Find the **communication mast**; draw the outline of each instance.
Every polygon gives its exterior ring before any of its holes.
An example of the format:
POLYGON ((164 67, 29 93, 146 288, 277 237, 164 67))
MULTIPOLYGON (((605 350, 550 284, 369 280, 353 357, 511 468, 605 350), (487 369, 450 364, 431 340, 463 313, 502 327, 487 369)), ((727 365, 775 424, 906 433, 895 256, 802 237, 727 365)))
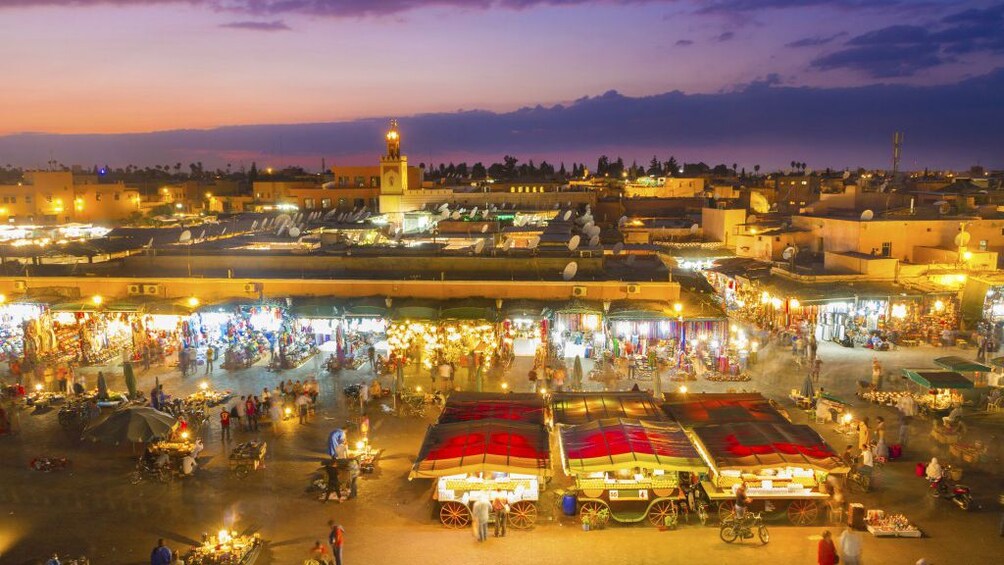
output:
POLYGON ((894 132, 893 145, 892 175, 894 179, 898 174, 901 161, 902 152, 903 134, 900 132, 894 132))

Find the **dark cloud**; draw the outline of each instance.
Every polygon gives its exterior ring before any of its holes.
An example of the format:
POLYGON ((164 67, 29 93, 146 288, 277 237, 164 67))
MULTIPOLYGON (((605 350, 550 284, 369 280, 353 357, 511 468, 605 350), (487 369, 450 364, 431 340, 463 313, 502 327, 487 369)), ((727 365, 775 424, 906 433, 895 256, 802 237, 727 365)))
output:
POLYGON ((676 40, 675 45, 678 46, 683 47, 690 46, 694 44, 693 40, 686 39, 682 39, 677 41, 676 40))
POLYGON ((954 61, 956 56, 972 53, 1004 54, 1004 3, 984 9, 971 9, 949 15, 931 25, 894 25, 867 32, 852 38, 845 43, 844 48, 822 56, 812 61, 810 66, 822 70, 829 70, 843 68, 860 71, 874 78, 911 76, 918 72, 954 61))
MULTIPOLYGON (((566 105, 529 107, 506 113, 479 111, 419 115, 400 119, 406 151, 425 160, 496 159, 508 152, 524 159, 545 157, 552 161, 594 158, 598 153, 619 154, 628 159, 648 160, 652 154, 712 162, 760 163, 766 167, 781 166, 796 154, 815 168, 854 166, 887 166, 890 132, 903 131, 909 141, 904 151, 904 163, 911 168, 964 168, 978 161, 989 167, 1004 167, 1004 104, 999 92, 1004 92, 1004 68, 957 84, 935 86, 879 85, 843 88, 778 87, 779 77, 769 76, 730 92, 690 95, 678 92, 634 98, 612 91, 596 97, 585 97, 566 105)), ((64 163, 120 165, 199 161, 215 166, 228 162, 295 162, 316 166, 322 157, 342 163, 374 161, 383 150, 381 143, 386 122, 383 118, 316 124, 244 126, 120 135, 63 135, 23 134, 0 137, 0 155, 13 164, 36 166, 54 157, 64 163), (283 156, 273 154, 280 138, 283 156)))
POLYGON ((847 35, 847 32, 841 32, 836 34, 828 36, 816 36, 803 38, 786 44, 785 46, 791 48, 798 48, 818 46, 826 45, 843 36, 847 35))
POLYGON ((771 9, 784 9, 822 7, 849 9, 887 8, 902 5, 903 0, 714 0, 705 3, 699 11, 703 13, 730 13, 753 12, 771 9))
POLYGON ((288 31, 292 29, 280 19, 275 21, 242 21, 232 22, 220 25, 223 28, 244 30, 269 32, 282 31, 288 31))
POLYGON ((733 32, 723 32, 715 38, 716 41, 721 42, 725 42, 734 39, 735 35, 733 32))

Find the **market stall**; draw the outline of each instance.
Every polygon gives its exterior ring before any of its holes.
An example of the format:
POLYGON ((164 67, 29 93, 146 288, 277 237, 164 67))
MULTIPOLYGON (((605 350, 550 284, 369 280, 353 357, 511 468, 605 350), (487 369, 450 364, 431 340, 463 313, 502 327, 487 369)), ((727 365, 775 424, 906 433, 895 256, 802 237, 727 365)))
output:
POLYGON ((366 351, 369 346, 373 346, 378 354, 387 355, 389 347, 387 339, 387 332, 390 314, 387 299, 375 297, 348 300, 343 308, 341 325, 339 326, 336 353, 339 359, 356 369, 366 361, 366 351))
POLYGON ((253 565, 262 552, 264 544, 259 534, 247 535, 240 534, 235 531, 224 529, 213 535, 204 535, 201 544, 190 549, 184 556, 182 560, 185 565, 253 565))
POLYGON ((549 424, 553 426, 564 425, 579 425, 599 420, 614 419, 624 419, 658 421, 665 421, 666 417, 651 396, 645 392, 627 392, 567 392, 555 393, 551 395, 549 424))
MULTIPOLYGON (((478 354, 485 369, 489 366, 498 348, 499 340, 494 320, 485 319, 443 318, 440 313, 441 304, 429 301, 402 301, 402 305, 395 305, 392 322, 387 331, 389 350, 395 355, 426 369, 431 369, 435 364, 445 362, 460 366, 467 366, 471 354, 478 354)), ((459 310, 453 310, 458 316, 459 310)))
POLYGON ((791 524, 803 526, 815 523, 829 496, 825 489, 826 479, 830 473, 843 474, 849 470, 829 445, 809 426, 783 423, 744 422, 740 423, 694 427, 693 432, 694 444, 712 471, 709 478, 701 483, 701 488, 713 506, 717 505, 719 518, 732 514, 738 486, 746 484, 747 495, 752 501, 751 510, 757 512, 763 511, 766 519, 786 518, 791 524))
POLYGON ((515 421, 480 419, 433 425, 429 427, 408 479, 427 478, 437 480, 433 498, 439 508, 440 521, 448 528, 461 528, 467 526, 471 520, 470 507, 475 499, 482 497, 506 499, 511 508, 509 516, 510 525, 518 530, 532 527, 536 521, 539 495, 551 473, 548 433, 543 426, 515 421))
POLYGON ((697 481, 697 474, 707 472, 707 467, 681 428, 666 422, 611 418, 573 426, 562 426, 558 434, 564 472, 575 478, 578 512, 590 523, 604 523, 610 518, 623 523, 647 521, 651 525, 659 527, 670 525, 684 508, 689 487, 697 481))
POLYGON ((500 354, 504 359, 509 356, 518 357, 536 357, 540 362, 534 366, 542 366, 546 358, 547 341, 549 333, 549 319, 550 312, 545 302, 520 300, 518 301, 505 301, 501 312, 502 322, 502 350, 500 354))
POLYGON ((557 350, 559 357, 568 358, 580 357, 584 359, 597 357, 602 353, 606 339, 603 324, 603 305, 599 303, 577 300, 573 300, 558 306, 554 309, 554 317, 549 340, 557 350))
POLYGON ((988 375, 994 370, 990 366, 974 361, 969 360, 956 356, 947 356, 933 359, 935 364, 949 371, 953 371, 961 374, 971 380, 975 387, 984 387, 988 385, 988 375))
POLYGON ((448 397, 437 422, 443 424, 490 419, 541 425, 545 424, 544 401, 542 395, 530 393, 495 393, 453 392, 448 397))
POLYGON ((917 385, 914 395, 921 412, 933 416, 944 416, 955 407, 963 404, 963 397, 959 391, 974 388, 973 382, 963 376, 959 372, 940 370, 912 369, 903 369, 901 374, 917 385))
POLYGON ((278 355, 278 334, 284 326, 284 309, 275 304, 264 303, 253 299, 229 299, 200 306, 184 324, 182 334, 185 345, 195 351, 199 362, 204 362, 207 347, 211 346, 218 352, 217 361, 224 369, 237 369, 250 367, 271 353, 273 357, 278 355))
POLYGON ((0 362, 22 358, 25 353, 25 324, 42 318, 48 307, 47 303, 22 298, 17 300, 0 304, 0 362))

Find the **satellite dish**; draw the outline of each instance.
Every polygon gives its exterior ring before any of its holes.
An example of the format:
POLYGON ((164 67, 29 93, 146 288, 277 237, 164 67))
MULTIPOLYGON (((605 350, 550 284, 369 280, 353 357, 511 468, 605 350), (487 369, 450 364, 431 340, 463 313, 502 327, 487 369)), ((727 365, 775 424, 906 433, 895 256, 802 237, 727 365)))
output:
POLYGON ((942 201, 938 205, 938 209, 939 213, 943 215, 948 214, 951 210, 950 204, 947 202, 942 201))
POLYGON ((636 260, 636 256, 634 255, 629 255, 626 260, 626 263, 630 266, 634 265, 634 264, 636 260))
POLYGON ((337 183, 335 182, 329 182, 322 184, 322 189, 329 190, 331 190, 337 188, 337 183))
POLYGON ((481 233, 487 233, 489 225, 485 224, 481 226, 481 233))
POLYGON ((185 230, 183 231, 182 231, 179 237, 179 242, 188 242, 192 239, 192 235, 190 231, 189 230, 185 230))
POLYGON ((627 216, 623 216, 619 219, 618 223, 618 227, 622 227, 627 224, 628 220, 627 216))
POLYGON ((478 211, 478 208, 479 207, 475 206, 470 213, 471 217, 476 216, 476 215, 478 211))
POLYGON ((455 211, 450 215, 451 219, 456 220, 460 219, 461 215, 461 212, 459 211, 455 211))
POLYGON ((483 240, 478 240, 474 247, 474 253, 477 254, 481 254, 483 251, 485 247, 485 241, 483 240))
POLYGON ((590 238, 589 243, 589 247, 596 247, 599 245, 600 239, 598 235, 595 235, 590 238))
POLYGON ((206 230, 204 229, 203 229, 200 234, 199 239, 201 240, 205 239, 206 234, 206 230))
POLYGON ((273 222, 276 223, 285 223, 291 221, 290 215, 286 214, 279 214, 274 218, 273 222))
POLYGON ((555 202, 554 209, 556 209, 556 210, 560 208, 560 204, 556 203, 555 202))
POLYGON ((597 236, 600 234, 601 230, 598 226, 594 225, 588 230, 588 235, 593 236, 597 236))
POLYGON ((690 228, 690 232, 691 234, 695 234, 699 231, 700 227, 700 225, 696 223, 694 223, 690 228))
POLYGON ((869 221, 873 219, 874 217, 874 212, 870 209, 863 211, 860 216, 861 221, 869 221))
POLYGON ((538 236, 534 236, 529 240, 528 244, 528 248, 531 249, 536 249, 539 245, 540 241, 540 237, 538 236))
POLYGON ((445 211, 449 209, 449 203, 442 203, 438 208, 438 209, 440 212, 445 211))
POLYGON ((748 224, 752 224, 756 223, 758 219, 756 215, 754 214, 750 214, 747 218, 747 222, 748 224))
POLYGON ((568 221, 571 219, 572 215, 572 210, 567 210, 562 217, 563 221, 568 221))
POLYGON ((258 224, 257 220, 254 220, 251 227, 251 230, 255 230, 257 228, 257 224, 258 224))
POLYGON ((968 232, 961 232, 956 235, 954 240, 957 247, 964 247, 968 245, 972 235, 968 232))
POLYGON ((622 251, 623 253, 624 245, 621 241, 614 245, 613 252, 614 255, 619 255, 622 251))
POLYGON ((300 236, 301 234, 301 229, 298 227, 294 227, 289 229, 288 235, 292 238, 296 238, 300 236))
POLYGON ((593 217, 590 213, 586 212, 581 218, 582 223, 590 223, 593 221, 593 217))
POLYGON ((595 225, 592 221, 587 221, 589 222, 585 222, 583 227, 583 231, 588 231, 591 227, 595 225))
POLYGON ((573 279, 577 272, 578 267, 576 262, 572 261, 566 265, 562 272, 562 276, 565 281, 569 281, 573 279))
POLYGON ((569 251, 575 251, 578 247, 580 243, 581 239, 579 235, 573 235, 570 239, 567 245, 569 251))
POLYGON ((845 180, 850 178, 851 174, 849 170, 845 170, 843 173, 842 178, 845 180))
POLYGON ((507 251, 511 249, 513 245, 513 240, 509 239, 508 239, 503 242, 502 247, 503 250, 507 251))
POLYGON ((795 257, 798 252, 797 247, 789 246, 784 249, 782 253, 782 258, 787 261, 791 260, 795 257))

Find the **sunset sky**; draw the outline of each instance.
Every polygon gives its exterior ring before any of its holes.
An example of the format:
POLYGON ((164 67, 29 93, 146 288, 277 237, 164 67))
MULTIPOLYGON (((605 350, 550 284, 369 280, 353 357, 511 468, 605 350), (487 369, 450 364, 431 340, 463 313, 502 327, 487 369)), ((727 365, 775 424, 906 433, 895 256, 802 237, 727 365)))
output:
POLYGON ((885 84, 921 87, 953 85, 1004 66, 1004 3, 877 0, 383 0, 0 0, 0 70, 3 76, 0 135, 33 132, 65 134, 142 132, 237 125, 337 122, 363 118, 479 110, 507 113, 528 106, 565 104, 614 90, 631 99, 669 92, 720 95, 763 83, 767 88, 808 87, 817 90, 885 84))

